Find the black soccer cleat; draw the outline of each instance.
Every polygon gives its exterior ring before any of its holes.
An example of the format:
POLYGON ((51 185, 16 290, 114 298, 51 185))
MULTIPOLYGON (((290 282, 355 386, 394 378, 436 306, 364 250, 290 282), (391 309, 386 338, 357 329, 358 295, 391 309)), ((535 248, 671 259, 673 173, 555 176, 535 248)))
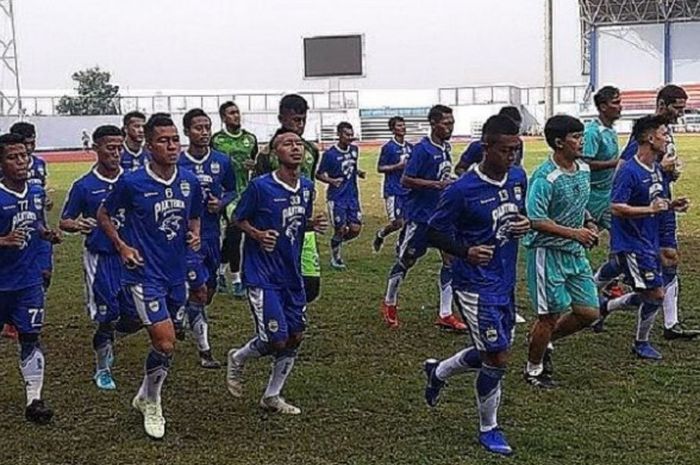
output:
POLYGON ((697 330, 687 329, 682 326, 681 323, 677 323, 670 328, 665 328, 663 334, 664 339, 668 340, 685 339, 685 340, 694 339, 700 335, 700 331, 697 330))
POLYGON ((378 230, 373 241, 373 249, 375 253, 378 253, 381 249, 383 245, 384 241, 384 238, 379 236, 379 232, 378 230))
POLYGON ((53 411, 45 404, 43 400, 39 399, 35 399, 26 407, 25 412, 25 416, 27 420, 36 424, 43 425, 48 424, 51 420, 53 416, 53 411))
POLYGON ((525 381, 532 386, 536 387, 543 390, 551 390, 557 387, 556 383, 549 376, 545 375, 544 371, 538 375, 533 375, 525 371, 524 376, 525 381))

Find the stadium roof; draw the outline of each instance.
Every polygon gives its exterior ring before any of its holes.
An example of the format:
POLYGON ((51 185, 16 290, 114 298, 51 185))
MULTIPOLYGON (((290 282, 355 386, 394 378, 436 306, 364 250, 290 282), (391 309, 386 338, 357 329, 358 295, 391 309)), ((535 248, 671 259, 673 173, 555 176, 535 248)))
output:
POLYGON ((581 20, 591 26, 604 26, 644 24, 668 22, 700 21, 700 1, 696 0, 579 0, 581 20))

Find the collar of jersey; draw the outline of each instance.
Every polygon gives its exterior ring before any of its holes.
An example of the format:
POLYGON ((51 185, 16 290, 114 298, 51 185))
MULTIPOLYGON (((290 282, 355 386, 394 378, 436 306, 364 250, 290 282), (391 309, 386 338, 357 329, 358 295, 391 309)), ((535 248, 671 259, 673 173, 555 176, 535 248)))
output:
POLYGON ((341 153, 345 154, 350 152, 351 150, 352 144, 348 145, 348 147, 346 150, 342 150, 338 145, 339 144, 334 144, 335 149, 341 153))
POLYGON ((634 159, 642 168, 651 173, 654 173, 655 171, 654 167, 650 167, 643 163, 639 158, 638 153, 634 155, 634 159))
POLYGON ((298 192, 301 186, 301 178, 297 179, 297 183, 295 188, 290 187, 290 186, 278 178, 276 172, 272 172, 271 176, 272 176, 273 180, 285 189, 290 192, 294 193, 298 192))
POLYGON ((399 145, 401 147, 405 147, 406 143, 405 138, 403 143, 399 143, 396 139, 396 138, 392 136, 391 140, 397 145, 399 145))
POLYGON ((201 164, 207 161, 207 160, 210 156, 212 152, 208 147, 206 155, 200 159, 198 159, 194 157, 186 150, 183 152, 186 158, 190 160, 192 162, 196 164, 201 164))
POLYGON ((21 199, 22 198, 26 197, 26 196, 28 192, 29 185, 25 181, 25 186, 23 192, 19 193, 8 188, 1 182, 0 183, 0 189, 1 189, 14 196, 21 199))
POLYGON ((576 171, 567 171, 557 164, 552 155, 550 155, 549 159, 556 169, 560 171, 562 174, 567 175, 573 175, 575 174, 582 169, 579 160, 574 160, 574 163, 576 167, 576 171))
POLYGON ((147 164, 146 166, 145 164, 145 169, 146 173, 156 181, 162 184, 167 185, 171 185, 174 181, 176 178, 178 174, 178 169, 176 165, 174 172, 172 176, 169 180, 165 180, 161 178, 151 170, 150 165, 151 164, 147 164))
POLYGON ((479 163, 474 165, 474 170, 477 176, 482 180, 497 187, 502 187, 507 183, 509 173, 507 172, 503 179, 500 181, 493 180, 482 172, 479 167, 479 163))
POLYGON ((449 144, 445 143, 441 146, 434 143, 430 136, 426 136, 425 138, 431 147, 438 149, 442 152, 446 152, 448 149, 448 145, 449 144))
POLYGON ((105 177, 98 172, 97 167, 98 166, 94 166, 92 170, 92 173, 100 180, 111 184, 117 181, 119 177, 123 174, 124 170, 120 167, 117 175, 114 179, 110 179, 105 177))
POLYGON ((139 151, 135 153, 130 150, 126 143, 124 143, 123 146, 126 152, 127 152, 130 154, 135 157, 140 157, 143 153, 143 144, 140 148, 139 151))
POLYGON ((239 133, 237 134, 232 133, 226 129, 225 125, 222 130, 224 133, 231 137, 235 138, 239 138, 244 135, 244 131, 243 128, 241 128, 239 129, 239 133))

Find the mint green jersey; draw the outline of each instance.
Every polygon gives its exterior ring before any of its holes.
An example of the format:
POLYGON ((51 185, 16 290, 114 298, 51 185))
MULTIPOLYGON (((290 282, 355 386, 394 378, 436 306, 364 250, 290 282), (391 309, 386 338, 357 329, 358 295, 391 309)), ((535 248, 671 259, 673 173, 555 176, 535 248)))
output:
MULTIPOLYGON (((598 118, 587 123, 584 130, 583 157, 588 161, 608 161, 618 159, 620 155, 618 141, 618 135, 614 128, 605 126, 598 118)), ((612 188, 612 184, 615 168, 606 169, 606 170, 593 171, 590 173, 591 187, 591 191, 603 193, 608 197, 612 188)))
MULTIPOLYGON (((580 161, 575 162, 576 170, 572 172, 563 171, 551 158, 536 169, 530 178, 526 201, 528 217, 533 221, 548 219, 562 226, 577 229, 582 228, 587 217, 586 208, 590 192, 590 169, 586 162, 580 161)), ((583 245, 576 241, 536 231, 533 229, 523 240, 523 244, 529 248, 550 248, 576 254, 584 253, 583 245)))
POLYGON ((255 160, 258 150, 258 143, 255 135, 243 129, 234 134, 224 129, 213 135, 211 142, 212 148, 229 156, 231 160, 236 180, 236 189, 239 199, 241 194, 246 188, 249 182, 250 176, 250 171, 244 167, 245 160, 255 160))

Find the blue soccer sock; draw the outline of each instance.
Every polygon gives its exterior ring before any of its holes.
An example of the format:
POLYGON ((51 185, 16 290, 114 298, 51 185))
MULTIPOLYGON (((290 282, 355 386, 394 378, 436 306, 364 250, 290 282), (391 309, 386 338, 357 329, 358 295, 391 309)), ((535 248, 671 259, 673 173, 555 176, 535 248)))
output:
POLYGON ((110 325, 99 324, 93 336, 93 347, 96 359, 96 370, 99 371, 110 370, 113 358, 114 331, 110 325))
POLYGON ((440 294, 440 300, 439 317, 444 318, 449 317, 452 313, 453 294, 452 289, 452 271, 450 266, 443 264, 440 270, 439 278, 440 294))
POLYGON ((637 322, 636 341, 641 342, 648 342, 655 318, 662 305, 662 302, 652 301, 643 301, 639 308, 637 322))
POLYGON ((297 349, 285 349, 276 355, 272 365, 271 373, 266 390, 263 396, 266 398, 280 395, 282 389, 293 368, 297 354, 297 349))
POLYGON ((20 334, 20 370, 25 384, 26 400, 26 405, 30 404, 35 400, 41 399, 41 393, 43 386, 45 362, 43 351, 39 342, 38 335, 34 334, 20 334))
POLYGON ((482 364, 479 352, 474 346, 471 346, 458 352, 451 357, 440 362, 436 369, 435 373, 438 379, 444 381, 453 376, 459 374, 480 369, 482 364))
POLYGON ((204 305, 190 301, 187 303, 186 310, 187 317, 192 331, 194 335, 198 350, 202 352, 210 350, 210 346, 208 338, 208 323, 204 305))
POLYGON ((476 391, 480 422, 480 432, 486 432, 498 427, 497 414, 501 399, 501 381, 505 373, 505 368, 490 366, 492 365, 483 364, 476 379, 476 391))
POLYGON ((162 387, 164 382, 167 377, 172 360, 172 354, 168 354, 158 351, 154 348, 151 348, 145 362, 145 370, 144 378, 139 391, 139 395, 149 401, 160 403, 162 387))

